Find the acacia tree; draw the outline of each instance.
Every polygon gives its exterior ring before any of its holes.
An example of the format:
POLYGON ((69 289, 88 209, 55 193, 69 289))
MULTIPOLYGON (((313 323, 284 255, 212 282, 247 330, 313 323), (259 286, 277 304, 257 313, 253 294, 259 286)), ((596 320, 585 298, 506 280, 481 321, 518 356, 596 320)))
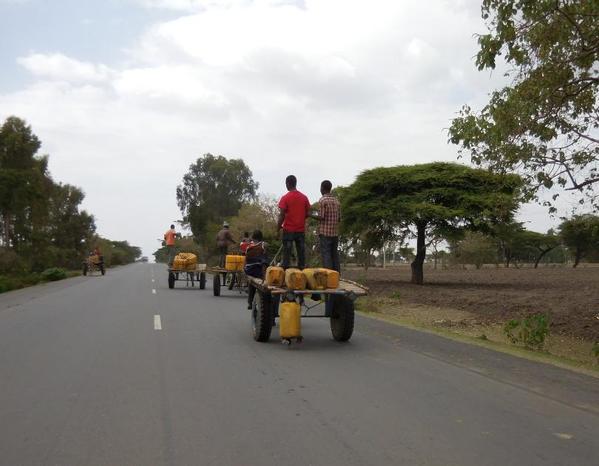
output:
POLYGON ((574 262, 573 267, 577 267, 581 259, 599 252, 599 216, 586 214, 573 216, 571 219, 566 219, 559 225, 559 232, 564 244, 574 253, 574 262))
POLYGON ((258 183, 253 180, 252 172, 242 159, 228 159, 222 156, 215 156, 208 153, 201 157, 189 167, 189 171, 184 175, 182 184, 177 187, 176 191, 177 203, 184 217, 184 221, 189 224, 194 236, 197 238, 204 237, 210 223, 220 222, 225 218, 236 215, 242 205, 254 199, 258 188, 258 183))
POLYGON ((521 234, 523 244, 528 247, 535 258, 534 261, 534 268, 538 268, 538 265, 542 259, 545 256, 560 245, 560 239, 553 230, 550 230, 546 233, 542 233, 528 230, 524 230, 521 234))
MULTIPOLYGON (((490 31, 478 38, 480 49, 475 60, 479 70, 495 68, 497 59, 502 56, 511 70, 506 74, 513 80, 510 85, 492 93, 488 104, 478 113, 467 106, 463 107, 459 117, 454 120, 449 131, 451 142, 461 145, 461 151, 470 154, 473 163, 502 172, 519 171, 527 182, 527 192, 532 196, 541 188, 550 188, 556 185, 569 190, 578 190, 593 194, 592 188, 599 183, 598 161, 599 157, 599 104, 599 2, 595 0, 482 0, 482 15, 490 31)), ((597 198, 591 195, 595 209, 597 198)))
POLYGON ((507 220, 511 218, 519 203, 518 195, 522 180, 517 175, 499 175, 483 170, 452 163, 431 163, 411 166, 381 167, 362 172, 352 185, 343 190, 342 201, 342 227, 345 232, 356 235, 362 232, 377 232, 381 241, 389 241, 400 235, 410 234, 416 238, 416 255, 412 263, 412 283, 424 284, 423 266, 426 255, 426 241, 431 232, 451 234, 460 229, 486 230, 490 224, 507 220))

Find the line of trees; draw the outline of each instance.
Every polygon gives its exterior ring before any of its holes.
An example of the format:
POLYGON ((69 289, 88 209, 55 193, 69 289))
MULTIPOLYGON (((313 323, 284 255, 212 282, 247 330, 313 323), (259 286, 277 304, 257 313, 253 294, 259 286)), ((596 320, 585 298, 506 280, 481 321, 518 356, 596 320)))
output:
POLYGON ((0 129, 0 276, 14 276, 41 272, 50 267, 61 267, 67 269, 79 269, 84 256, 95 246, 100 246, 109 262, 120 264, 131 262, 142 253, 139 249, 124 242, 113 242, 97 236, 94 217, 80 207, 85 195, 79 187, 54 181, 48 170, 49 157, 37 155, 42 143, 23 119, 12 116, 5 120, 0 129))
MULTIPOLYGON (((261 230, 268 247, 268 253, 272 258, 277 252, 281 244, 277 231, 276 225, 278 214, 277 199, 257 194, 259 185, 253 178, 252 172, 242 159, 228 158, 207 153, 198 158, 189 168, 176 190, 176 199, 182 214, 181 225, 191 230, 192 235, 175 240, 178 250, 197 253, 202 263, 215 263, 218 258, 215 240, 217 232, 222 228, 223 221, 228 221, 233 239, 240 241, 244 232, 252 233, 255 229, 261 230)), ((306 232, 307 263, 317 265, 318 261, 316 229, 316 221, 309 220, 309 227, 306 232)), ((157 262, 166 262, 167 252, 164 246, 153 252, 157 262)), ((281 181, 282 189, 285 184, 281 181)))
MULTIPOLYGON (((523 224, 515 221, 514 216, 523 198, 523 179, 516 175, 495 173, 458 164, 437 162, 410 166, 381 167, 365 171, 358 176, 353 184, 335 189, 342 206, 341 244, 343 257, 368 266, 375 253, 385 248, 391 253, 411 260, 412 281, 417 284, 424 284, 424 265, 428 251, 434 262, 446 256, 456 263, 471 263, 479 267, 484 263, 503 263, 507 266, 531 261, 536 268, 543 258, 561 262, 571 255, 575 266, 582 260, 595 258, 599 249, 599 223, 594 215, 580 215, 564 221, 556 232, 539 233, 525 229, 523 224), (417 242, 415 253, 406 245, 411 238, 417 242), (443 244, 449 244, 449 251, 444 251, 443 244)), ((258 184, 253 180, 251 171, 242 160, 206 154, 191 165, 176 193, 183 217, 183 224, 191 228, 192 236, 178 240, 179 249, 197 253, 203 262, 215 261, 215 237, 224 220, 228 221, 234 238, 238 240, 245 231, 262 230, 270 246, 271 255, 276 252, 280 244, 275 227, 277 214, 276 200, 257 196, 258 184), (195 215, 203 212, 201 220, 195 215)), ((308 263, 317 263, 315 223, 311 220, 305 235, 308 263)), ((166 248, 160 248, 154 254, 158 263, 166 260, 166 248)))

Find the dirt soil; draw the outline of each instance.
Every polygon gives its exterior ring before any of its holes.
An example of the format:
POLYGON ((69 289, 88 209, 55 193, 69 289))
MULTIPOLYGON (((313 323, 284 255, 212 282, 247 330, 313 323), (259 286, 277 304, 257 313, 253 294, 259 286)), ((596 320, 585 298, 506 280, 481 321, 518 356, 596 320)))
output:
POLYGON ((551 318, 551 334, 584 339, 591 342, 599 342, 599 267, 580 267, 576 269, 561 267, 519 268, 504 268, 486 267, 479 270, 456 268, 435 270, 431 267, 425 270, 425 286, 410 284, 410 266, 405 266, 369 269, 367 273, 362 269, 345 269, 342 276, 364 284, 370 288, 372 296, 392 299, 403 306, 424 306, 468 312, 475 320, 474 325, 493 325, 538 312, 548 313, 551 318))

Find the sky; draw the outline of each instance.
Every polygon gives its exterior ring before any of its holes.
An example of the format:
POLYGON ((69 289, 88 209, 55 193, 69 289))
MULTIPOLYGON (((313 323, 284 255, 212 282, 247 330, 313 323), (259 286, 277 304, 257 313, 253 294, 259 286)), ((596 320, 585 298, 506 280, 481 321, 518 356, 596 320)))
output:
MULTIPOLYGON (((374 167, 457 160, 457 147, 448 143, 447 128, 463 104, 481 109, 492 90, 506 84, 502 70, 480 72, 475 69, 476 35, 487 31, 480 17, 480 0, 85 0, 0 0, 0 121, 13 114, 26 120, 43 143, 40 154, 50 154, 50 171, 55 180, 80 186, 87 195, 82 206, 95 216, 99 235, 140 246, 149 257, 171 222, 181 218, 174 193, 189 165, 205 153, 243 159, 250 167, 262 193, 277 197, 284 193, 284 178, 293 172, 298 178, 298 187, 313 202, 318 199, 320 180, 328 178, 336 185, 349 185, 361 171, 374 167)), ((536 204, 522 207, 519 217, 532 230, 545 231, 559 222, 536 204)))

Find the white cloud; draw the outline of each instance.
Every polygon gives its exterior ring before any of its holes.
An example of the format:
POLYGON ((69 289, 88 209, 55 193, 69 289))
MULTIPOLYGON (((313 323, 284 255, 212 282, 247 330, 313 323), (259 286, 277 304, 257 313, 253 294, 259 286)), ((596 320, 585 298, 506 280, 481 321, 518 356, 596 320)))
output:
POLYGON ((25 57, 18 58, 18 63, 20 64, 33 74, 43 79, 60 80, 71 82, 104 82, 111 78, 113 74, 112 70, 106 66, 101 64, 95 64, 81 61, 71 58, 59 53, 49 54, 33 53, 25 57))
POLYGON ((330 178, 337 184, 349 184, 360 171, 372 166, 456 159, 456 148, 448 145, 445 130, 461 104, 483 102, 487 91, 502 80, 500 72, 490 77, 475 70, 472 58, 476 49, 473 33, 482 31, 478 0, 385 1, 309 0, 302 2, 277 1, 137 0, 146 6, 181 10, 180 18, 158 23, 149 29, 127 50, 127 63, 112 67, 55 54, 33 53, 18 60, 37 80, 18 92, 0 96, 0 119, 15 113, 29 121, 51 155, 51 170, 57 179, 81 185, 87 193, 86 206, 98 216, 100 231, 114 238, 129 238, 150 253, 165 225, 179 217, 173 192, 190 163, 205 152, 245 158, 266 193, 281 193, 285 176, 294 171, 311 200, 316 198, 321 178, 330 178))

